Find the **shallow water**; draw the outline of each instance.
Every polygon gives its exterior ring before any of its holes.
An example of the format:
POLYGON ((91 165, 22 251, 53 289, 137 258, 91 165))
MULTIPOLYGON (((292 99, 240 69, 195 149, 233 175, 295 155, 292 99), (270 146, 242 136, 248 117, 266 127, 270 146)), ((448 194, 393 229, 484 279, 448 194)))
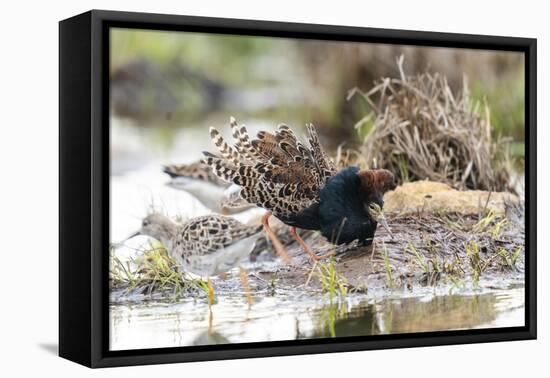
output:
POLYGON ((281 294, 270 296, 254 296, 254 304, 250 308, 242 296, 220 296, 210 310, 204 299, 186 299, 176 303, 153 301, 131 304, 117 304, 111 306, 111 349, 116 350, 250 342, 271 341, 350 336, 363 336, 396 333, 406 333, 483 328, 524 326, 524 291, 521 287, 505 290, 495 290, 480 294, 426 295, 418 297, 390 298, 377 300, 363 295, 349 295, 345 301, 329 301, 327 296, 312 297, 281 294))

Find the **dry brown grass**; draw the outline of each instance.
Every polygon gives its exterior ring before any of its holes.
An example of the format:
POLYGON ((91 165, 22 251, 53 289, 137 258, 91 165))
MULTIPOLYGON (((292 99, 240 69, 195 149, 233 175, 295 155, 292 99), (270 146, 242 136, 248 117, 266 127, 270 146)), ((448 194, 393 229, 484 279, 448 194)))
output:
POLYGON ((509 140, 497 139, 492 134, 490 119, 490 110, 488 104, 474 103, 470 96, 465 78, 462 91, 455 93, 451 90, 445 76, 435 73, 424 73, 410 77, 406 76, 403 69, 403 56, 397 62, 400 74, 397 78, 386 77, 379 80, 371 90, 365 93, 356 88, 351 91, 349 97, 359 94, 369 105, 371 112, 355 125, 358 130, 371 127, 363 142, 362 151, 367 164, 372 168, 386 168, 395 173, 401 182, 427 179, 448 184, 458 189, 509 190, 510 173, 509 140))

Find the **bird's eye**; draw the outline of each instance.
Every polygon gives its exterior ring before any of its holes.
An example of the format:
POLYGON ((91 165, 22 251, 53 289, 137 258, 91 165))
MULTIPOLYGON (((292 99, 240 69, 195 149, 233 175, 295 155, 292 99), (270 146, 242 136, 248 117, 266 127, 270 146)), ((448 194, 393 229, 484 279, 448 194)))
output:
POLYGON ((144 227, 148 226, 149 225, 149 221, 147 220, 143 220, 142 225, 144 227))

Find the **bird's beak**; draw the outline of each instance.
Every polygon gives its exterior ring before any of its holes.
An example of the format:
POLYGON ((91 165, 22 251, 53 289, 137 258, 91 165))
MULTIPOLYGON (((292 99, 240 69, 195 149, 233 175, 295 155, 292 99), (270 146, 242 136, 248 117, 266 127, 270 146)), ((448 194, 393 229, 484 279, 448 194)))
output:
POLYGON ((128 240, 136 236, 142 235, 141 234, 141 232, 139 231, 136 232, 128 236, 125 240, 128 240))
POLYGON ((378 221, 384 228, 388 233, 392 239, 394 238, 390 228, 384 216, 383 215, 379 217, 378 221))
POLYGON ((141 235, 141 232, 139 231, 136 232, 130 235, 124 239, 118 242, 114 242, 110 244, 111 246, 116 247, 124 246, 124 243, 128 240, 136 236, 141 235))
POLYGON ((366 209, 372 219, 381 224, 389 234, 392 239, 394 238, 390 228, 389 227, 386 220, 383 212, 381 206, 375 203, 371 203, 368 207, 366 205, 366 209))

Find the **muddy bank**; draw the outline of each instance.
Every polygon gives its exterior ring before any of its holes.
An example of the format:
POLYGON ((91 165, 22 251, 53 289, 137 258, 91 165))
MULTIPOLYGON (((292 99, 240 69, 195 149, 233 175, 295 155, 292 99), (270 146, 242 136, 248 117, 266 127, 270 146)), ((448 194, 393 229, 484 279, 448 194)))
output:
MULTIPOLYGON (((523 280, 524 264, 524 225, 521 206, 517 205, 508 209, 508 216, 487 212, 480 215, 474 214, 446 213, 436 214, 427 212, 405 215, 390 213, 386 215, 392 235, 379 225, 374 243, 367 247, 358 246, 354 243, 337 247, 331 245, 315 233, 305 239, 319 253, 334 252, 333 264, 341 280, 352 290, 364 291, 377 289, 394 291, 412 290, 417 286, 435 286, 440 285, 461 288, 485 284, 506 286, 510 281, 523 280)), ((278 285, 287 288, 308 286, 313 289, 320 289, 319 270, 309 262, 307 257, 296 244, 287 248, 292 258, 292 264, 278 267, 275 271, 260 271, 259 276, 268 281, 275 277, 278 285)))
MULTIPOLYGON (((287 292, 330 293, 341 296, 350 293, 370 293, 375 296, 414 294, 433 289, 443 290, 442 294, 458 290, 476 291, 481 288, 503 288, 523 285, 525 253, 524 209, 518 198, 512 194, 477 191, 457 191, 443 184, 427 182, 417 182, 403 185, 385 197, 385 216, 392 234, 379 225, 373 245, 365 247, 354 243, 338 246, 331 245, 317 232, 302 232, 302 237, 320 255, 330 253, 334 256, 314 264, 291 237, 287 227, 275 221, 271 223, 283 241, 292 260, 290 264, 284 264, 273 253, 267 237, 259 240, 250 262, 243 263, 251 296, 262 296, 282 291, 287 292)), ((111 280, 112 300, 117 301, 147 297, 159 299, 164 297, 185 296, 198 298, 205 297, 204 285, 200 280, 185 278, 181 280, 169 269, 163 270, 153 266, 159 262, 152 258, 144 270, 142 266, 131 281, 111 280), (139 280, 145 273, 154 278, 142 285, 139 280)), ((236 269, 224 276, 215 279, 216 293, 220 295, 242 295, 243 272, 236 269)), ((170 261, 161 256, 161 262, 170 266, 170 261)))

